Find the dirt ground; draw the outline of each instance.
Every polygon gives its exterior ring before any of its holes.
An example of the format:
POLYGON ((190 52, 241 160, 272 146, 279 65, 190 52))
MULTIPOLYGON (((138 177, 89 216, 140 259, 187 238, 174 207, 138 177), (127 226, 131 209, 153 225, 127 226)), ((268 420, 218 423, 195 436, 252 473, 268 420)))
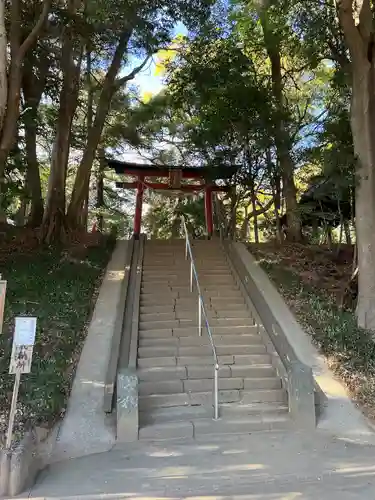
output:
POLYGON ((322 291, 327 293, 334 297, 339 306, 342 301, 344 291, 348 285, 353 271, 353 257, 354 247, 351 245, 341 245, 339 249, 334 247, 331 249, 326 246, 320 245, 285 244, 281 245, 273 243, 263 243, 259 244, 250 244, 249 249, 254 256, 260 261, 263 259, 290 270, 297 274, 302 282, 314 287, 318 286, 322 291))

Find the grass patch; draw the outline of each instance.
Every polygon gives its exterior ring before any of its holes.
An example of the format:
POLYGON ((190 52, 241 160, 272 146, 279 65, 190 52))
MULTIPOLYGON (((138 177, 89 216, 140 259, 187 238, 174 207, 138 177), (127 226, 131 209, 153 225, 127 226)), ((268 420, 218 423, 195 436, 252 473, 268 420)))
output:
POLYGON ((0 262, 0 274, 8 281, 5 308, 5 319, 3 333, 0 337, 0 443, 6 429, 11 399, 14 377, 8 374, 15 315, 37 316, 37 332, 31 373, 22 375, 15 429, 18 436, 30 425, 37 425, 49 427, 64 413, 71 386, 72 380, 86 334, 86 327, 91 314, 100 283, 113 248, 113 244, 103 243, 78 252, 79 257, 73 258, 71 254, 61 250, 35 250, 26 254, 11 254, 0 262))
MULTIPOLYGON (((369 417, 375 418, 375 343, 371 333, 358 327, 354 313, 341 310, 336 303, 334 295, 330 294, 324 289, 303 280, 297 272, 289 266, 288 257, 284 260, 280 252, 276 261, 273 255, 268 258, 264 251, 260 253, 254 248, 250 246, 250 251, 258 258, 258 262, 275 284, 289 306, 302 326, 312 337, 316 344, 327 358, 330 365, 338 376, 344 381, 354 399, 363 409, 369 417)), ((306 270, 310 264, 306 261, 306 270)))

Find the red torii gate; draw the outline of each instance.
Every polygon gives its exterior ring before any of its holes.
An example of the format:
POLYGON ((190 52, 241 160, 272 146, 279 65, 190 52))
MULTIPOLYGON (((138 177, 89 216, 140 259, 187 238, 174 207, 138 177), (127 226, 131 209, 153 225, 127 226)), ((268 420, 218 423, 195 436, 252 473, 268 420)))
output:
POLYGON ((213 219, 212 196, 212 192, 227 192, 230 188, 226 186, 218 186, 215 181, 221 179, 221 180, 230 178, 235 174, 238 168, 237 166, 207 167, 175 166, 167 166, 147 165, 111 160, 107 160, 109 167, 114 170, 119 175, 133 176, 137 179, 132 182, 116 182, 116 187, 127 189, 137 189, 134 223, 134 236, 139 237, 141 230, 143 195, 145 188, 157 190, 178 191, 187 193, 204 191, 205 203, 205 214, 207 233, 209 239, 213 233, 213 219), (184 184, 180 181, 184 179, 200 180, 200 184, 184 184), (156 182, 148 179, 166 178, 170 179, 168 183, 156 182))

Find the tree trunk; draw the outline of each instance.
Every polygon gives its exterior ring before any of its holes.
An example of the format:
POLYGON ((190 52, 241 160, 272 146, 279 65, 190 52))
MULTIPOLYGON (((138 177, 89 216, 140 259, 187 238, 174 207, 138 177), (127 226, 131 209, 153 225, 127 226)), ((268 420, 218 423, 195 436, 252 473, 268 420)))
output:
POLYGON ((276 237, 279 244, 283 243, 283 233, 280 220, 281 198, 281 179, 278 173, 276 165, 273 169, 271 150, 269 147, 266 152, 267 164, 267 169, 270 179, 273 198, 274 211, 275 215, 276 233, 276 237))
POLYGON ((23 196, 21 200, 20 206, 14 218, 17 226, 21 227, 25 225, 26 215, 27 205, 27 201, 26 197, 23 196))
POLYGON ((5 0, 0 0, 0 131, 3 125, 4 119, 6 113, 7 99, 7 37, 5 23, 5 0))
POLYGON ((348 221, 346 220, 345 219, 343 223, 345 236, 346 242, 346 244, 351 245, 352 243, 350 229, 350 225, 348 221))
MULTIPOLYGON (((92 68, 91 59, 91 44, 89 43, 87 48, 86 61, 86 81, 88 97, 87 98, 87 135, 86 139, 87 141, 93 124, 93 113, 94 93, 94 89, 91 82, 91 72, 92 68)), ((88 218, 89 207, 90 185, 90 177, 89 180, 89 184, 86 195, 82 211, 80 223, 83 229, 87 232, 88 218)))
MULTIPOLYGON (((43 220, 43 227, 42 238, 47 242, 61 239, 62 235, 66 228, 65 212, 66 198, 65 190, 67 170, 70 148, 72 122, 78 103, 79 81, 83 50, 81 40, 77 43, 75 34, 72 26, 68 26, 64 29, 63 36, 61 62, 63 77, 63 81, 59 99, 60 103, 57 124, 57 130, 53 147, 50 173, 46 203, 43 220)), ((69 14, 74 15, 82 2, 75 0, 70 0, 69 7, 69 14)))
POLYGON ((253 186, 252 188, 251 197, 252 209, 254 214, 253 218, 254 238, 254 242, 258 244, 259 242, 258 220, 257 213, 257 200, 255 192, 253 186))
POLYGON ((374 30, 371 0, 364 0, 353 5, 351 0, 340 0, 338 4, 340 21, 351 56, 352 83, 351 124, 353 136, 354 148, 357 159, 356 170, 357 180, 355 201, 358 269, 358 291, 357 311, 358 326, 375 331, 375 81, 374 77, 375 73, 374 30))
POLYGON ((39 227, 42 222, 44 209, 44 205, 42 195, 40 174, 39 171, 39 163, 37 158, 36 141, 37 136, 35 122, 33 124, 29 123, 25 126, 25 146, 27 158, 27 167, 26 184, 29 197, 31 203, 28 224, 32 227, 39 227))
POLYGON ((104 176, 105 164, 104 151, 100 153, 99 165, 97 172, 96 181, 96 198, 97 220, 97 226, 99 231, 103 233, 103 216, 102 212, 104 205, 104 176))
POLYGON ((73 228, 79 226, 80 215, 89 187, 90 176, 92 167, 100 140, 107 115, 109 111, 112 98, 117 88, 115 84, 116 78, 120 70, 123 57, 127 49, 128 42, 132 31, 126 31, 121 37, 118 44, 110 66, 105 76, 93 124, 88 133, 87 144, 80 164, 77 172, 73 189, 72 195, 67 214, 69 226, 73 228))
POLYGON ((235 241, 236 237, 237 207, 238 197, 236 193, 235 188, 231 190, 230 207, 230 217, 228 230, 229 234, 229 238, 234 241, 235 241))
MULTIPOLYGON (((50 10, 51 0, 44 0, 42 10, 32 30, 22 42, 20 4, 20 0, 12 0, 11 4, 10 15, 9 42, 10 40, 10 61, 7 82, 8 89, 7 94, 6 111, 2 119, 0 138, 0 219, 4 210, 3 194, 5 190, 5 177, 4 177, 6 161, 15 141, 17 128, 17 123, 19 116, 20 99, 22 76, 22 66, 25 55, 33 46, 41 33, 50 10)), ((0 100, 0 114, 4 112, 3 105, 0 100)), ((0 18, 0 37, 1 39, 1 20, 0 18)), ((2 83, 2 77, 0 76, 0 86, 2 83)), ((0 53, 0 59, 4 55, 0 53)), ((2 13, 0 7, 0 17, 2 13)))
POLYGON ((22 83, 25 113, 24 114, 25 140, 25 145, 27 168, 26 183, 28 194, 31 204, 28 224, 33 227, 37 227, 41 225, 43 217, 44 205, 42 195, 41 183, 37 153, 37 131, 38 109, 45 86, 49 68, 49 61, 47 56, 43 57, 38 61, 32 51, 24 60, 22 83))
POLYGON ((244 213, 244 218, 241 230, 241 240, 244 241, 248 241, 248 236, 249 232, 248 230, 249 226, 248 211, 248 207, 246 206, 244 207, 245 215, 244 213))
POLYGON ((288 114, 284 104, 280 47, 278 40, 269 24, 265 7, 260 12, 260 16, 263 32, 265 45, 271 64, 272 89, 275 102, 276 112, 274 116, 275 122, 275 141, 278 159, 280 167, 283 184, 283 191, 286 205, 287 221, 287 239, 291 241, 301 241, 302 237, 300 220, 296 196, 297 192, 294 180, 294 164, 291 154, 291 138, 284 120, 288 114))

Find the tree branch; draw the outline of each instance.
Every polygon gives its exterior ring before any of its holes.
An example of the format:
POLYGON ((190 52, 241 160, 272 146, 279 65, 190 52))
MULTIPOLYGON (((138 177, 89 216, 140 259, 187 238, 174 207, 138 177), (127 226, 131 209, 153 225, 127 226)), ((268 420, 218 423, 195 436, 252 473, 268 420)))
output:
POLYGON ((151 57, 151 54, 148 54, 147 56, 141 64, 133 69, 129 74, 116 80, 114 85, 115 85, 117 89, 119 88, 131 80, 144 68, 151 57))
POLYGON ((274 199, 272 198, 271 200, 267 202, 264 206, 257 200, 257 203, 262 207, 251 212, 247 215, 247 220, 250 220, 252 217, 261 215, 268 211, 269 207, 270 209, 273 203, 274 203, 274 199))
MULTIPOLYGON (((352 0, 337 0, 338 11, 338 15, 341 26, 343 30, 345 39, 353 60, 353 63, 355 63, 359 55, 366 57, 367 46, 365 47, 363 43, 363 40, 357 26, 356 26, 353 14, 353 9, 352 0)), ((369 3, 369 0, 362 0, 364 1, 369 3)), ((370 20, 372 21, 372 14, 370 20)))
POLYGON ((51 0, 44 0, 43 4, 43 8, 41 13, 33 29, 32 30, 20 46, 18 54, 18 57, 21 61, 29 49, 36 41, 43 27, 46 20, 51 7, 51 0))

